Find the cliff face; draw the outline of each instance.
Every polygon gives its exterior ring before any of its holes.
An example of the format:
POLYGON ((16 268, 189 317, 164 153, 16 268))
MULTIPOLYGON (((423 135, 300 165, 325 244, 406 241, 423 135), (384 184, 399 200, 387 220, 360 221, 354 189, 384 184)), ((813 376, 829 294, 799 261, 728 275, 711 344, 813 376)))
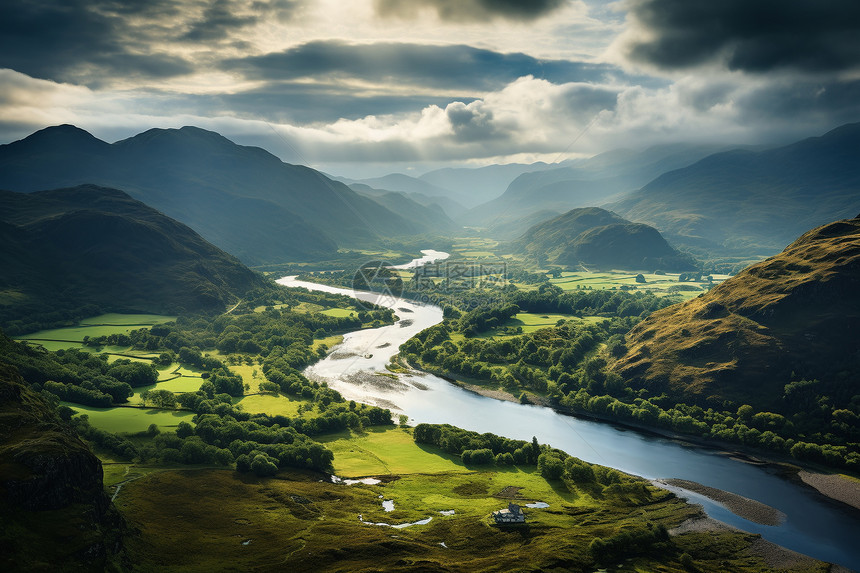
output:
POLYGON ((860 217, 832 223, 807 232, 778 255, 750 267, 698 298, 655 312, 627 335, 628 352, 612 366, 635 387, 648 387, 657 392, 665 390, 695 401, 718 403, 725 399, 779 410, 784 387, 793 377, 826 381, 849 397, 860 389, 860 283, 860 217))
POLYGON ((105 568, 121 549, 120 533, 124 523, 111 505, 104 488, 101 462, 41 398, 27 387, 13 367, 0 363, 0 512, 3 516, 0 531, 0 570, 32 570, 74 566, 105 568))

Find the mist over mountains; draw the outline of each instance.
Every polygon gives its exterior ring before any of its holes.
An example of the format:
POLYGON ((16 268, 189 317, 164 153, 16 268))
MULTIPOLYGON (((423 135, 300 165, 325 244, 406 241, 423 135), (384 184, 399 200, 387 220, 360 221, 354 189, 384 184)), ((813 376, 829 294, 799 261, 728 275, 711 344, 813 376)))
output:
POLYGON ((153 129, 110 145, 71 125, 46 128, 18 142, 0 146, 0 188, 26 192, 88 184, 93 184, 122 189, 135 198, 192 227, 204 237, 249 264, 317 259, 332 256, 339 246, 357 247, 387 236, 414 235, 432 230, 434 222, 425 223, 420 204, 398 206, 399 214, 308 167, 287 164, 260 148, 239 146, 216 133, 193 127, 177 129, 153 129))

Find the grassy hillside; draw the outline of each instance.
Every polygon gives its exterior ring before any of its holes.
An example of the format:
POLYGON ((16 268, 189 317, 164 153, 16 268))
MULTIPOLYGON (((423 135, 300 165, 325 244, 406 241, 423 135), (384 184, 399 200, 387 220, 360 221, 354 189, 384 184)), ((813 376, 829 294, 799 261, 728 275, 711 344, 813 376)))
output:
POLYGON ((712 155, 688 167, 665 173, 634 193, 609 207, 628 219, 653 225, 677 244, 765 254, 775 253, 807 229, 838 219, 852 216, 860 210, 860 124, 848 124, 817 138, 812 138, 784 147, 763 151, 736 150, 712 155))
POLYGON ((596 207, 572 210, 562 215, 533 226, 511 245, 513 250, 538 260, 569 266, 583 264, 606 268, 690 270, 695 266, 689 257, 684 257, 669 245, 656 229, 646 225, 630 223, 616 214, 596 207))
MULTIPOLYGON (((0 282, 2 301, 0 317, 8 327, 12 320, 39 321, 38 317, 59 310, 77 309, 88 305, 108 311, 128 311, 170 313, 185 311, 220 310, 237 301, 250 289, 264 286, 267 282, 230 255, 211 245, 189 228, 116 190, 86 185, 73 188, 31 193, 0 192, 0 240, 3 246, 0 262, 4 269, 0 282)), ((20 324, 13 331, 21 331, 24 325, 20 324)))
POLYGON ((860 218, 832 223, 805 233, 780 254, 751 267, 696 299, 654 313, 627 335, 628 352, 613 365, 616 372, 636 386, 648 387, 654 395, 664 390, 691 402, 719 404, 726 400, 776 412, 789 413, 820 406, 817 396, 825 398, 830 409, 846 406, 860 393, 860 350, 857 326, 860 319, 860 218), (806 379, 819 381, 805 389, 790 390, 786 385, 806 379))
POLYGON ((209 241, 251 264, 317 259, 334 255, 338 244, 352 246, 373 242, 380 237, 414 233, 419 224, 398 214, 307 167, 286 164, 260 148, 239 146, 216 133, 188 126, 181 129, 153 129, 110 145, 71 125, 46 128, 23 140, 0 146, 0 188, 27 192, 89 183, 123 189, 133 197, 192 227, 209 241))

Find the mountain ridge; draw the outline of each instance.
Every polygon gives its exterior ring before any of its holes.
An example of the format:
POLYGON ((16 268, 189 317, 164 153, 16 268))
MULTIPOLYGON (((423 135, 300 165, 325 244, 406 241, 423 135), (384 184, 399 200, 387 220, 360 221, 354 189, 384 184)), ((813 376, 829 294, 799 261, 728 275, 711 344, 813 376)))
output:
MULTIPOLYGON (((152 129, 112 144, 101 142, 83 130, 69 125, 45 128, 19 141, 0 146, 0 188, 29 192, 90 183, 121 190, 195 229, 205 238, 250 264, 318 259, 335 256, 338 244, 354 246, 370 243, 380 238, 433 230, 420 216, 408 219, 307 167, 287 164, 261 148, 240 146, 217 133, 191 126, 175 129, 152 129), (74 140, 88 143, 75 146, 74 140)), ((413 210, 420 213, 422 207, 416 204, 413 210)))

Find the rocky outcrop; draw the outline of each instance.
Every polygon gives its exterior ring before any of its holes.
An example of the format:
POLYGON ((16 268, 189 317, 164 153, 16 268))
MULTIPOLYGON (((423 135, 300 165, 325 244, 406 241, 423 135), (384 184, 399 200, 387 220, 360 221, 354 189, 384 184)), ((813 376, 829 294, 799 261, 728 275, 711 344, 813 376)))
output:
POLYGON ((75 433, 40 396, 29 389, 13 367, 0 362, 0 513, 3 517, 0 527, 0 569, 17 571, 65 568, 76 566, 101 570, 108 566, 121 551, 121 533, 124 529, 123 521, 111 505, 104 488, 101 462, 75 433))

